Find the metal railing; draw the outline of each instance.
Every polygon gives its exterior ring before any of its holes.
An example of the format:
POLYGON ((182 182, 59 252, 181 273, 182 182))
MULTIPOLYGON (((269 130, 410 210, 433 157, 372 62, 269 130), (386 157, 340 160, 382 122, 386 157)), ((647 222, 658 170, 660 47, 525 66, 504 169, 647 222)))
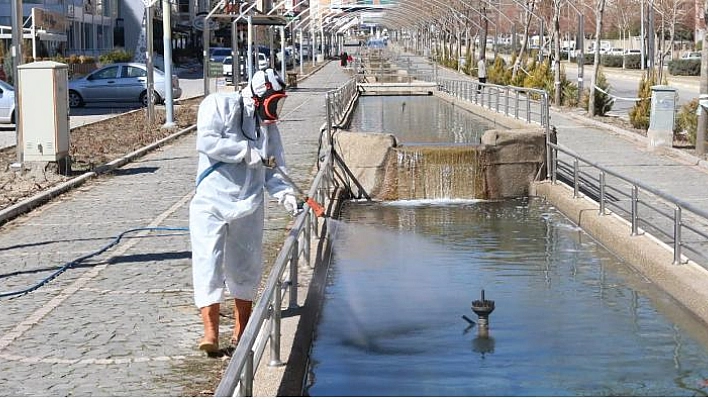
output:
MULTIPOLYGON (((269 366, 283 366, 280 356, 280 335, 282 304, 286 294, 289 309, 296 309, 298 305, 297 289, 298 285, 298 269, 301 258, 314 268, 311 251, 313 235, 317 238, 323 231, 320 221, 306 203, 304 210, 295 220, 266 280, 265 287, 254 307, 250 319, 215 392, 214 396, 253 396, 253 381, 268 343, 270 351, 269 366)), ((307 196, 322 204, 326 204, 337 183, 335 179, 334 164, 340 162, 335 157, 331 146, 332 128, 348 113, 357 94, 355 81, 351 80, 341 87, 326 93, 327 118, 326 127, 321 129, 320 135, 325 138, 325 156, 319 160, 319 170, 312 184, 307 196)))
POLYGON ((573 197, 584 195, 599 203, 599 214, 606 215, 610 211, 628 221, 631 226, 631 235, 637 235, 646 232, 673 248, 673 264, 685 263, 690 259, 700 264, 707 265, 708 243, 708 214, 690 204, 662 191, 602 166, 582 157, 571 150, 553 143, 548 143, 552 160, 551 180, 555 184, 559 179, 573 187, 573 197))
MULTIPOLYGON (((288 295, 288 309, 298 308, 298 270, 300 258, 312 266, 311 242, 313 235, 317 236, 322 230, 318 219, 306 203, 305 209, 296 219, 273 265, 263 291, 255 305, 245 330, 234 352, 220 383, 215 392, 214 396, 253 396, 253 381, 267 344, 271 344, 269 366, 278 366, 283 365, 280 355, 280 339, 281 315, 283 298, 288 295)), ((308 195, 322 205, 333 188, 333 157, 331 152, 323 162, 319 171, 314 180, 308 195)))
POLYGON ((329 91, 325 94, 328 107, 328 116, 327 121, 329 127, 342 125, 343 123, 351 112, 354 105, 354 99, 358 96, 357 83, 356 79, 352 78, 342 86, 337 89, 329 91))
POLYGON ((549 102, 548 93, 544 90, 512 86, 503 86, 466 80, 438 79, 437 82, 440 90, 444 91, 457 98, 470 102, 488 109, 528 123, 536 123, 545 128, 549 128, 549 102))

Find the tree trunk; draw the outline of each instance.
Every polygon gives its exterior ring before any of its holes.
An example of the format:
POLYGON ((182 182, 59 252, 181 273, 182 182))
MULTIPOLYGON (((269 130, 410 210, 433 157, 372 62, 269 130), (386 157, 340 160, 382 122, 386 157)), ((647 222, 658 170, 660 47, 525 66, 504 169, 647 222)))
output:
MULTIPOLYGON (((704 33, 702 51, 701 63, 700 82, 699 91, 700 95, 699 98, 703 98, 708 97, 708 28, 704 33)), ((699 117, 696 135, 696 143, 695 145, 696 153, 699 157, 703 158, 705 151, 706 128, 708 127, 708 110, 699 104, 702 109, 699 117)), ((704 9, 704 14, 705 18, 708 18, 708 0, 705 0, 704 9)))
POLYGON ((483 6, 481 13, 482 19, 482 32, 480 40, 480 45, 479 58, 486 58, 486 44, 488 29, 488 21, 486 17, 486 10, 483 6))
MULTIPOLYGON (((520 64, 528 43, 528 37, 530 28, 530 24, 532 16, 532 13, 527 10, 526 15, 526 19, 524 27, 524 35, 522 35, 522 41, 520 49, 517 57, 514 64, 512 74, 512 81, 516 78, 520 64)), ((533 3, 529 6, 533 9, 533 3)))
POLYGON ((599 53, 601 37, 603 17, 605 6, 605 0, 597 0, 596 8, 595 12, 596 20, 595 45, 594 50, 595 50, 594 59, 594 70, 593 77, 589 91, 588 108, 588 112, 590 116, 595 116, 595 88, 599 75, 600 54, 599 53))
POLYGON ((555 91, 554 96, 554 103, 557 107, 561 105, 561 69, 560 36, 560 20, 561 4, 559 0, 554 0, 553 4, 554 8, 553 21, 554 49, 555 56, 554 57, 554 87, 555 91))

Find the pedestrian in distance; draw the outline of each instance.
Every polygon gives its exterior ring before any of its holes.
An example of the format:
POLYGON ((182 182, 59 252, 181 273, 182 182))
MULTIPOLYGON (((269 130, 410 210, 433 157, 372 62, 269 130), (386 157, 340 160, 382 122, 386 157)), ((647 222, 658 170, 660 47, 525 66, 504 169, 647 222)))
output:
POLYGON ((481 83, 478 87, 478 93, 482 91, 483 86, 486 82, 487 77, 486 70, 486 65, 485 58, 484 56, 480 56, 478 63, 477 70, 478 68, 477 75, 479 83, 481 83))
POLYGON ((347 68, 348 56, 347 52, 343 52, 340 56, 340 66, 347 68))
POLYGON ((204 327, 204 336, 197 347, 211 356, 219 352, 219 310, 226 288, 234 300, 234 327, 230 343, 234 347, 241 338, 251 314, 253 300, 263 272, 262 249, 264 222, 265 190, 293 214, 298 214, 298 202, 294 193, 295 189, 277 168, 269 168, 263 161, 273 159, 283 172, 287 174, 281 137, 276 123, 285 98, 285 84, 272 68, 254 73, 249 83, 239 92, 210 94, 200 104, 197 117, 197 135, 198 167, 195 194, 189 206, 189 226, 192 254, 192 267, 195 304, 199 310, 204 327))

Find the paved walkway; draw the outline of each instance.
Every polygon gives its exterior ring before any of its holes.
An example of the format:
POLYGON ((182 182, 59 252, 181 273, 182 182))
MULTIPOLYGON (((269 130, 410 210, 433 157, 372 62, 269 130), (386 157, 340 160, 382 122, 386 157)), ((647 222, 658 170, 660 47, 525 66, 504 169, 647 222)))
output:
MULTIPOLYGON (((192 301, 189 239, 184 229, 132 233, 112 248, 68 270, 39 289, 17 299, 0 299, 0 396, 176 396, 192 394, 195 386, 203 386, 204 375, 215 363, 194 348, 201 333, 201 323, 192 301)), ((0 228, 0 293, 30 287, 63 264, 106 247, 123 231, 145 227, 186 229, 196 167, 195 134, 191 133, 108 176, 101 177, 0 228)), ((585 118, 553 110, 550 119, 558 128, 559 143, 602 164, 658 187, 708 210, 708 172, 696 158, 674 155, 675 151, 649 152, 641 140, 628 139, 629 135, 585 118)), ((325 121, 324 90, 340 86, 349 76, 333 61, 303 81, 289 94, 281 127, 289 167, 297 183, 309 188, 320 128, 325 121)), ((278 205, 270 202, 267 213, 265 260, 272 262, 291 219, 278 205)), ((278 369, 273 368, 268 376, 258 378, 254 394, 273 397, 278 391, 278 369)), ((287 360, 297 322, 297 315, 283 321, 282 359, 287 360)), ((222 335, 229 336, 231 325, 222 325, 222 335)), ((458 74, 442 69, 441 74, 456 78, 458 74)))
MULTIPOLYGON (((66 271, 37 290, 16 299, 0 298, 0 396, 178 396, 192 394, 195 386, 203 386, 204 372, 223 362, 207 358, 195 348, 203 328, 192 298, 189 236, 184 230, 129 233, 115 246, 66 271)), ((196 168, 195 133, 191 133, 110 175, 96 179, 28 214, 0 227, 0 293, 28 288, 69 262, 104 248, 124 231, 146 227, 186 229, 188 222, 188 207, 193 191, 196 168)), ((288 165, 295 181, 308 188, 317 152, 319 131, 326 117, 323 89, 340 87, 348 78, 336 63, 329 63, 315 75, 300 84, 300 89, 291 92, 285 106, 281 127, 288 165)), ((265 259, 271 264, 292 218, 277 204, 270 201, 267 212, 265 259)), ((221 333, 225 340, 230 335, 231 323, 222 323, 221 333)))

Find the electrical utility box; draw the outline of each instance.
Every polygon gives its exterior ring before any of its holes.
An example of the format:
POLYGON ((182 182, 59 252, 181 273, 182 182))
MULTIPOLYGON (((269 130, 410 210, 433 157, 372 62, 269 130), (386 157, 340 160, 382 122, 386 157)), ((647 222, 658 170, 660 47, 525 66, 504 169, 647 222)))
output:
POLYGON ((662 85, 652 86, 650 125, 647 132, 647 136, 650 142, 648 146, 653 147, 666 146, 671 147, 673 143, 673 134, 675 118, 675 111, 677 95, 677 89, 669 86, 662 85))
POLYGON ((68 65, 51 61, 43 61, 24 64, 18 66, 19 84, 19 95, 18 99, 19 115, 19 125, 23 154, 23 161, 34 161, 55 162, 68 157, 70 140, 69 135, 68 78, 68 65))

